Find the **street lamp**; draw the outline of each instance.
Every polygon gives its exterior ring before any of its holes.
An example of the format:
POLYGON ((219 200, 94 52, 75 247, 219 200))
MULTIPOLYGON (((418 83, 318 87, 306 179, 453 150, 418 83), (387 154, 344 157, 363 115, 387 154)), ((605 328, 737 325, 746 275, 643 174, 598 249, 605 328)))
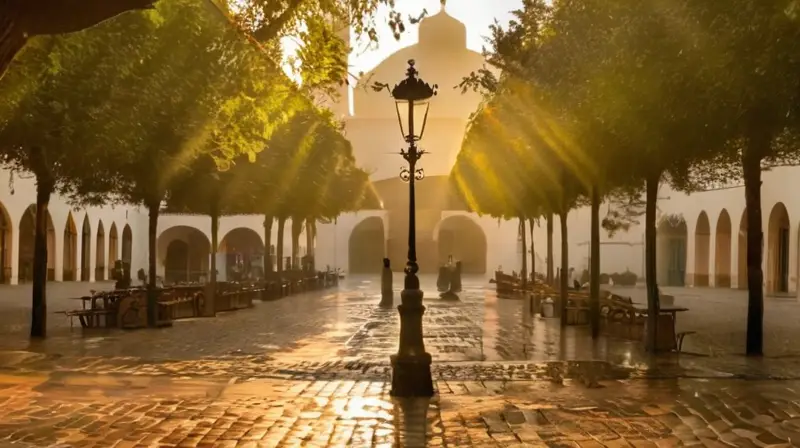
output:
POLYGON ((433 396, 434 392, 430 367, 432 358, 425 350, 423 339, 422 318, 425 308, 422 304, 423 294, 419 284, 415 240, 415 182, 424 179, 424 170, 415 166, 425 151, 417 148, 416 143, 422 139, 428 114, 430 99, 436 95, 437 85, 431 86, 420 79, 413 60, 408 60, 409 67, 405 78, 390 91, 395 101, 398 119, 403 137, 408 146, 408 150, 401 149, 400 153, 409 165, 401 169, 400 178, 409 184, 409 213, 408 260, 405 269, 404 289, 401 293, 401 303, 398 307, 401 326, 398 352, 390 358, 393 370, 391 395, 403 397, 433 396), (422 115, 418 133, 415 124, 415 115, 422 115))

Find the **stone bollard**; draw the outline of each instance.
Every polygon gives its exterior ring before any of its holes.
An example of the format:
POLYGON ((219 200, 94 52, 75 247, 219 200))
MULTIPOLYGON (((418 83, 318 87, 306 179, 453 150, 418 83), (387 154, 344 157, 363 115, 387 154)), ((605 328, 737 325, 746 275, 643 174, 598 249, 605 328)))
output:
POLYGON ((393 306, 393 274, 390 267, 390 260, 387 258, 383 258, 383 267, 381 277, 381 300, 378 306, 388 308, 393 306))

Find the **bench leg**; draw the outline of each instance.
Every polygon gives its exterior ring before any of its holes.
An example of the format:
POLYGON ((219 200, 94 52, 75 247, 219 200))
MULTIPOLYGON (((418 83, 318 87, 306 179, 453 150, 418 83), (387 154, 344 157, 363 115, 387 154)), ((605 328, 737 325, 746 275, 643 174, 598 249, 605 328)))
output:
POLYGON ((686 336, 686 334, 679 334, 676 341, 677 348, 677 352, 680 353, 682 352, 682 345, 686 336))

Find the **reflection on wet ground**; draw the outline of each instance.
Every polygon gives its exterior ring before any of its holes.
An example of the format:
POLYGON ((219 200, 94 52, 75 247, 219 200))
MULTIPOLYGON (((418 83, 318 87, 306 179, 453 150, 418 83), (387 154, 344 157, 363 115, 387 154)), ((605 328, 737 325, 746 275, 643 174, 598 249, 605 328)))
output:
POLYGON ((239 380, 188 379, 141 376, 90 376, 58 373, 45 376, 0 376, 0 440, 26 446, 62 446, 81 447, 104 446, 264 446, 371 447, 476 446, 595 447, 684 446, 785 447, 800 438, 800 383, 729 380, 713 381, 685 379, 634 381, 606 381, 590 386, 575 383, 482 381, 437 381, 438 394, 430 399, 391 399, 386 382, 357 381, 239 380))
MULTIPOLYGON (((438 394, 431 399, 395 400, 388 395, 390 372, 388 356, 396 350, 399 325, 396 310, 380 310, 377 284, 366 278, 348 279, 338 291, 299 295, 210 319, 179 321, 173 328, 127 332, 84 332, 51 315, 49 339, 31 344, 27 339, 27 298, 9 299, 0 318, 0 379, 0 442, 20 446, 123 446, 286 446, 350 447, 389 446, 568 446, 572 447, 631 446, 732 446, 741 447, 792 446, 800 437, 800 367, 789 349, 783 357, 760 360, 724 354, 732 323, 738 319, 719 311, 723 298, 676 297, 692 310, 679 324, 704 332, 694 343, 694 349, 717 356, 664 355, 649 358, 635 342, 603 338, 593 342, 584 327, 560 328, 556 320, 525 318, 520 300, 498 299, 483 279, 465 279, 461 302, 440 302, 437 297, 433 278, 422 278, 426 291, 425 344, 435 361, 432 368, 438 394)), ((61 296, 52 291, 50 311, 74 308, 66 294, 80 296, 81 284, 67 284, 61 296)), ((793 304, 783 304, 782 315, 791 316, 793 304)), ((791 334, 788 326, 781 326, 779 335, 791 334)), ((725 311, 740 309, 734 301, 725 311)))
MULTIPOLYGON (((339 289, 306 294, 258 304, 252 309, 220 314, 217 318, 177 321, 172 328, 129 332, 71 329, 63 316, 50 316, 50 338, 32 343, 19 328, 25 324, 10 319, 19 312, 4 314, 0 328, 0 366, 35 371, 59 370, 117 374, 198 375, 308 379, 361 379, 384 380, 389 377, 388 358, 397 348, 399 320, 396 310, 385 310, 376 306, 380 298, 377 283, 365 277, 347 279, 339 289)), ((521 300, 498 299, 485 279, 466 277, 460 302, 439 301, 433 277, 423 277, 423 287, 428 293, 424 323, 426 349, 434 356, 434 372, 441 379, 532 379, 562 375, 579 378, 593 376, 582 372, 602 372, 594 377, 683 377, 800 378, 800 359, 789 356, 765 361, 737 356, 662 355, 656 358, 646 356, 638 342, 604 338, 592 342, 586 327, 561 328, 556 319, 525 318, 521 300)), ((56 309, 71 302, 51 296, 56 309)), ((690 317, 681 316, 679 322, 695 325, 690 317)), ((702 330, 704 334, 716 331, 710 327, 702 330)))
MULTIPOLYGON (((48 340, 31 344, 18 325, 4 325, 0 349, 23 350, 68 356, 128 356, 156 360, 179 360, 236 355, 262 355, 279 356, 285 360, 313 360, 323 356, 327 359, 358 359, 364 361, 383 360, 396 350, 399 328, 398 311, 378 308, 379 292, 375 284, 366 279, 349 279, 337 292, 308 293, 273 302, 259 303, 254 309, 220 314, 216 319, 195 319, 179 321, 171 328, 133 332, 72 329, 63 325, 51 326, 48 340)), ((427 308, 424 318, 425 341, 428 351, 439 361, 480 361, 594 359, 616 356, 623 359, 636 345, 620 341, 595 344, 585 338, 585 328, 568 328, 564 334, 555 320, 543 319, 524 322, 521 301, 498 299, 483 279, 465 280, 460 302, 442 302, 435 292, 433 278, 424 278, 423 284, 431 297, 424 302, 427 308)), ((65 321, 64 316, 50 316, 51 320, 65 321)))

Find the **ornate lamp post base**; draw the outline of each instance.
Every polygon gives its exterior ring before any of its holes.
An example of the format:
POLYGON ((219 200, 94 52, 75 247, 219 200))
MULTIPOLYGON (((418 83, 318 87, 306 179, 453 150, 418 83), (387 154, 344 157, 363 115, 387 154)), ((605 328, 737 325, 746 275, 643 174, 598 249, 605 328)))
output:
POLYGON ((418 356, 407 357, 393 354, 390 358, 392 367, 392 384, 391 395, 397 397, 430 397, 434 395, 434 390, 430 366, 432 361, 431 355, 426 352, 418 356))
POLYGON ((401 293, 402 304, 398 306, 401 321, 400 340, 400 348, 397 354, 390 357, 392 368, 392 384, 391 395, 398 397, 429 397, 434 395, 434 390, 430 366, 432 361, 431 355, 425 352, 424 343, 422 337, 422 318, 425 308, 422 304, 423 292, 416 284, 416 289, 410 288, 404 289, 401 293))

